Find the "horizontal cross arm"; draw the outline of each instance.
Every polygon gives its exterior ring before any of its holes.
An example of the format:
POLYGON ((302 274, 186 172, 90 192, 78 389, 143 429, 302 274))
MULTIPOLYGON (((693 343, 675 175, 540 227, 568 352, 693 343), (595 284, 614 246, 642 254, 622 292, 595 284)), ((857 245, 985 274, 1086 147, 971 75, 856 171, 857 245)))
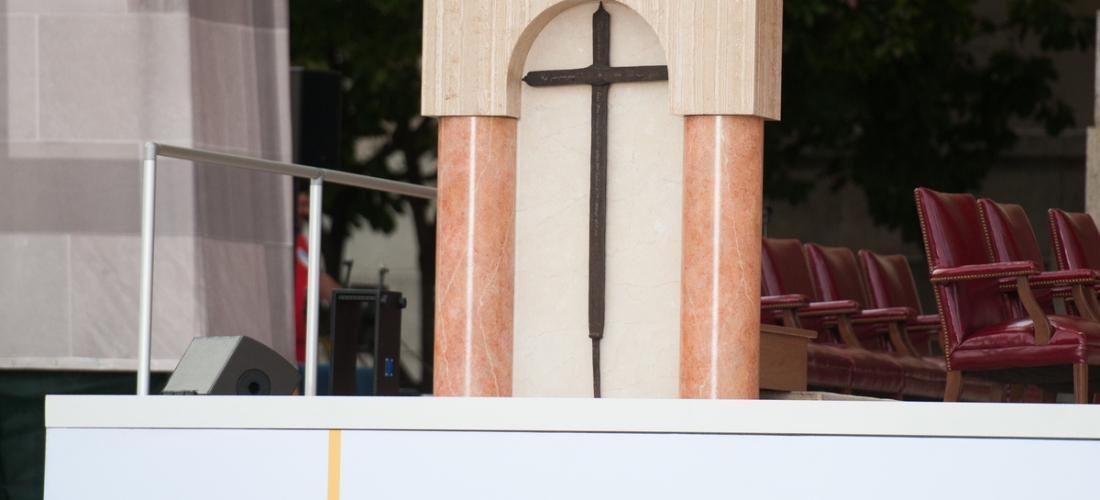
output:
POLYGON ((566 70, 532 71, 526 75, 522 80, 532 87, 540 87, 574 85, 606 85, 614 83, 661 81, 668 80, 668 71, 667 66, 603 67, 599 66, 590 66, 582 69, 566 70))

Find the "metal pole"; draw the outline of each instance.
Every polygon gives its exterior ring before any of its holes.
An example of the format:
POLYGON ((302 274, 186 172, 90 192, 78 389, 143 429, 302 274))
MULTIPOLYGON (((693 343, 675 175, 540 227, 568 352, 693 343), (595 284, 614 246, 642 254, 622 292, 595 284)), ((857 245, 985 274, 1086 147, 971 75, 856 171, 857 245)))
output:
POLYGON ((319 331, 319 294, 321 241, 323 173, 318 177, 311 179, 310 192, 310 206, 308 244, 309 245, 308 262, 307 296, 305 361, 306 365, 304 386, 306 396, 316 396, 317 386, 317 354, 319 331))
POLYGON ((146 143, 143 152, 143 184, 141 227, 141 275, 140 289, 137 391, 137 396, 145 396, 149 394, 150 378, 152 294, 155 205, 155 185, 157 145, 153 143, 146 143))

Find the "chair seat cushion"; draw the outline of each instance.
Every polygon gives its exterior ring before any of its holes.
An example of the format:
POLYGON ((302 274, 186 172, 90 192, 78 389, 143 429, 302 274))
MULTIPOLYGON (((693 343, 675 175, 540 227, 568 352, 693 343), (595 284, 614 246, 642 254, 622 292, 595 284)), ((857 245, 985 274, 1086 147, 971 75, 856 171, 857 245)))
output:
POLYGON ((888 395, 895 395, 902 392, 905 382, 905 369, 887 353, 879 352, 873 352, 860 348, 855 348, 840 344, 819 344, 820 346, 840 351, 853 361, 851 388, 855 391, 878 393, 888 395))
POLYGON ((951 366, 953 370, 991 370, 1015 367, 1029 367, 1083 363, 1100 364, 1100 323, 1095 323, 1075 316, 1049 315, 1052 328, 1052 335, 1049 345, 1037 347, 1034 342, 1033 324, 1030 319, 1021 319, 1000 323, 978 330, 959 343, 951 354, 951 366))
POLYGON ((812 387, 840 389, 846 391, 851 389, 851 378, 854 362, 842 352, 827 345, 808 343, 807 348, 807 384, 812 387))
POLYGON ((908 396, 927 399, 942 400, 946 389, 946 370, 932 362, 928 362, 920 358, 896 353, 887 354, 902 366, 905 376, 903 394, 908 396))

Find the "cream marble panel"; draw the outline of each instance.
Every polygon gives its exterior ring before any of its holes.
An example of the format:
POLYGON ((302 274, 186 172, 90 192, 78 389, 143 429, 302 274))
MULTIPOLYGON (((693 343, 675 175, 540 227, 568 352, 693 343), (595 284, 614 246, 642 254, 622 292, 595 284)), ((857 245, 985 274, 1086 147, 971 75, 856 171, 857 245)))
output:
POLYGON ((0 139, 14 140, 35 138, 37 134, 38 106, 37 91, 38 80, 37 67, 37 19, 33 16, 2 16, 0 22, 5 23, 6 40, 0 40, 6 47, 6 68, 0 68, 0 72, 5 73, 6 81, 0 83, 0 89, 6 88, 6 119, 0 119, 0 127, 6 126, 6 130, 0 130, 0 139))
POLYGON ((255 45, 252 30, 238 25, 193 18, 191 25, 192 97, 195 103, 194 135, 196 147, 252 156, 262 156, 260 125, 256 119, 258 111, 255 45))
MULTIPOLYGON (((668 106, 673 113, 684 115, 751 115, 778 120, 780 113, 782 0, 608 0, 607 5, 626 5, 644 18, 667 50, 670 75, 668 106)), ((584 0, 425 0, 424 31, 424 83, 422 91, 422 113, 431 116, 520 116, 520 78, 530 46, 547 22, 563 11, 579 4, 584 0)))
MULTIPOLYGON (((602 349, 603 393, 605 397, 677 397, 678 386, 679 299, 681 175, 683 119, 667 112, 668 85, 664 83, 613 84, 610 98, 607 256, 607 321, 602 349)), ((536 89, 523 87, 523 118, 520 122, 517 185, 514 390, 516 396, 590 397, 592 393, 591 343, 587 329, 587 282, 591 91, 587 86, 536 89)), ((568 10, 549 23, 533 46, 524 71, 581 67, 591 64, 591 15, 597 4, 591 3, 568 10)), ((652 65, 665 63, 659 40, 641 17, 620 5, 604 4, 612 16, 612 63, 616 65, 652 65)))
POLYGON ((289 244, 291 229, 291 179, 286 176, 203 164, 195 170, 197 231, 204 237, 227 240, 289 244))
MULTIPOLYGON (((92 358, 136 358, 137 352, 138 284, 139 238, 132 236, 90 236, 74 236, 72 257, 70 261, 73 284, 73 310, 74 356, 92 358)), ((165 256, 162 247, 157 254, 155 271, 163 276, 162 270, 167 269, 165 256)), ((155 332, 153 338, 159 340, 164 335, 155 335, 162 325, 154 321, 155 332)), ((159 304, 165 297, 153 290, 159 304)), ((155 279, 154 284, 159 285, 165 281, 155 279)))
MULTIPOLYGON (((590 342, 587 329, 587 257, 590 118, 590 88, 586 86, 551 88, 534 88, 523 86, 523 118, 519 123, 517 172, 514 371, 513 396, 587 397, 592 395, 590 342)), ((531 49, 525 71, 576 68, 592 64, 591 6, 568 11, 549 23, 531 49)), ((617 16, 613 16, 613 34, 619 26, 617 16)))
POLYGON ((271 346, 272 332, 270 309, 268 276, 266 264, 266 252, 263 244, 224 241, 204 239, 201 246, 201 266, 203 278, 200 287, 210 336, 231 335, 246 335, 271 346))
POLYGON ((287 30, 268 30, 256 29, 252 32, 255 51, 256 69, 258 74, 256 81, 256 99, 260 104, 257 108, 257 115, 263 157, 283 161, 291 161, 291 143, 281 138, 291 136, 290 125, 290 109, 289 78, 282 75, 289 75, 289 34, 287 30))
POLYGON ((293 304, 293 284, 294 274, 293 261, 286 256, 293 255, 293 245, 289 244, 265 244, 265 255, 266 277, 268 285, 267 293, 270 322, 271 340, 270 347, 281 354, 289 361, 295 361, 295 342, 293 304))
MULTIPOLYGON (((2 366, 20 368, 133 369, 136 344, 140 190, 140 145, 145 139, 289 160, 289 83, 285 0, 250 2, 246 0, 0 0, 0 42, 7 43, 0 85, 0 148, 8 159, 0 161, 0 353, 2 366)), ((193 337, 228 330, 253 335, 292 356, 290 200, 289 180, 260 174, 220 175, 198 170, 189 162, 162 158, 158 163, 153 358, 154 369, 172 369, 193 337), (242 242, 203 241, 210 235, 242 242)))
POLYGON ((183 140, 191 137, 191 114, 188 19, 181 15, 123 16, 41 16, 39 25, 41 137, 47 140, 183 140))
POLYGON ((69 259, 69 237, 65 235, 19 234, 0 234, 0 355, 7 357, 31 356, 54 357, 68 356, 70 352, 70 282, 67 270, 69 259))
POLYGON ((140 157, 142 143, 138 141, 118 142, 80 142, 27 140, 8 143, 8 158, 25 159, 68 159, 81 160, 120 159, 133 160, 140 157))
POLYGON ((127 0, 127 10, 131 13, 143 13, 147 12, 152 13, 187 12, 189 7, 189 0, 127 0))
MULTIPOLYGON (((291 163, 292 159, 290 88, 290 64, 289 33, 287 29, 272 34, 271 42, 274 53, 273 57, 278 66, 267 77, 278 81, 275 89, 277 106, 262 106, 263 109, 277 108, 278 113, 275 117, 277 124, 268 124, 277 131, 279 141, 278 160, 291 163)), ((283 10, 287 10, 285 4, 283 10)), ((270 148, 265 143, 265 147, 270 148)))
POLYGON ((682 175, 681 171, 683 118, 669 114, 663 100, 669 91, 666 83, 612 85, 611 96, 608 196, 607 295, 608 304, 603 383, 604 395, 611 397, 678 397, 682 175))
MULTIPOLYGON (((180 236, 200 236, 198 216, 200 198, 196 193, 196 165, 192 162, 169 158, 159 158, 157 167, 155 232, 159 236, 175 235, 180 236)), ((140 187, 132 191, 138 212, 133 215, 134 222, 131 231, 140 234, 140 208, 141 198, 140 187)), ((140 174, 132 174, 134 184, 140 186, 140 174)), ((134 169, 140 171, 140 160, 134 165, 134 169)))
MULTIPOLYGON (((73 357, 115 359, 136 358, 137 348, 140 238, 136 236, 73 235, 72 242, 71 272, 73 287, 73 357)), ((154 294, 152 359, 178 361, 193 337, 203 335, 200 309, 197 305, 196 240, 190 237, 158 236, 155 241, 154 294)))
POLYGON ((131 161, 75 159, 45 161, 7 158, 0 161, 0 232, 17 233, 136 233, 139 229, 140 201, 140 186, 139 167, 136 159, 131 161))
POLYGON ((124 14, 127 10, 127 0, 5 0, 8 13, 57 14, 124 14))

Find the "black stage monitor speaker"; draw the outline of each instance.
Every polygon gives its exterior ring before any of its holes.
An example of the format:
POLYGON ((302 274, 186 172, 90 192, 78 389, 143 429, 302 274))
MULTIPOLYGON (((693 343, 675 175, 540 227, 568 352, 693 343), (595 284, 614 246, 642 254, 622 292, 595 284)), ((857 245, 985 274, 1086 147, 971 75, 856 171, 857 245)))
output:
POLYGON ((298 369, 270 348, 247 336, 195 337, 184 354, 163 391, 167 395, 195 394, 202 395, 288 395, 293 393, 298 386, 301 377, 298 369))
POLYGON ((362 343, 360 336, 364 309, 373 309, 372 348, 374 363, 373 394, 377 396, 397 396, 400 392, 400 359, 402 311, 408 303, 400 292, 375 289, 337 289, 332 292, 331 315, 330 395, 354 395, 358 393, 356 378, 356 363, 359 347, 362 343))

